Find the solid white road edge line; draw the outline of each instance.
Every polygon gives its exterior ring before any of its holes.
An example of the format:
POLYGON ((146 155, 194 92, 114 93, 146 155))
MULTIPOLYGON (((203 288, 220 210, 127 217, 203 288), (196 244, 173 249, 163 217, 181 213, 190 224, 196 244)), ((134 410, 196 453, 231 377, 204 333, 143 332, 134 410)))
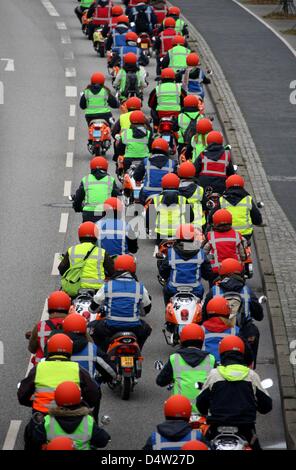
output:
POLYGON ((68 139, 69 141, 73 141, 75 138, 75 127, 70 126, 68 130, 68 139))
POLYGON ((60 16, 59 14, 51 2, 47 0, 41 0, 43 5, 51 17, 52 16, 60 16))
POLYGON ((66 233, 67 229, 68 220, 69 216, 69 213, 61 213, 60 224, 59 229, 59 233, 66 233))
POLYGON ((13 450, 17 439, 18 434, 22 421, 20 420, 11 420, 8 431, 6 435, 2 450, 13 450))
POLYGON ((73 152, 67 152, 66 157, 66 167, 69 168, 73 167, 73 152))
POLYGON ((61 260, 60 259, 61 254, 59 253, 55 253, 54 258, 52 270, 51 275, 55 276, 58 275, 59 275, 58 266, 59 265, 61 260))

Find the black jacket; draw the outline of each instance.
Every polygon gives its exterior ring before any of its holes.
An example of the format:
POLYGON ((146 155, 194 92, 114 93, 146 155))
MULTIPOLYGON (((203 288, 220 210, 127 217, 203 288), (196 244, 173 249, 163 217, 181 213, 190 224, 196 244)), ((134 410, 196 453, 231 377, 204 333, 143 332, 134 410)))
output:
MULTIPOLYGON (((182 359, 193 368, 197 367, 210 353, 201 350, 196 347, 185 347, 181 346, 176 352, 176 353, 181 355, 182 359)), ((173 369, 170 360, 163 366, 164 367, 158 375, 156 379, 156 384, 162 387, 169 385, 173 382, 173 369)))
MULTIPOLYGON (((75 194, 73 198, 73 209, 77 212, 82 212, 83 208, 83 203, 85 199, 86 195, 84 187, 82 180, 80 184, 80 185, 75 194)), ((107 172, 97 169, 95 170, 91 170, 91 173, 98 181, 102 179, 107 176, 107 172)), ((117 186, 115 180, 114 181, 113 186, 111 194, 112 197, 116 197, 120 195, 121 193, 120 189, 117 186)))
MULTIPOLYGON (((84 417, 90 414, 90 409, 82 404, 80 406, 68 408, 57 407, 52 409, 49 414, 55 418, 66 434, 73 434, 81 422, 84 417)), ((29 441, 28 450, 41 450, 42 445, 47 443, 47 439, 48 439, 44 424, 44 418, 42 414, 38 414, 38 416, 35 415, 30 421, 26 429, 26 440, 29 441)), ((94 420, 93 425, 92 434, 89 443, 92 448, 102 448, 106 446, 110 439, 110 435, 103 429, 99 427, 94 420)))
MULTIPOLYGON (((171 160, 169 156, 165 154, 154 153, 149 159, 151 163, 155 166, 160 169, 162 168, 171 160)), ((134 173, 135 180, 138 181, 142 181, 145 175, 146 171, 145 165, 143 160, 137 167, 134 173)), ((177 166, 177 162, 174 163, 175 167, 174 173, 175 171, 176 173, 177 166)))
MULTIPOLYGON (((230 188, 224 192, 223 196, 228 202, 234 206, 235 206, 243 199, 250 194, 243 188, 237 187, 232 187, 230 188)), ((251 220, 253 225, 261 225, 263 221, 262 218, 260 211, 254 201, 253 199, 252 202, 252 207, 250 213, 251 220)), ((216 209, 210 214, 210 221, 213 214, 216 210, 220 209, 220 205, 218 205, 216 209)))
MULTIPOLYGON (((146 125, 137 125, 131 124, 130 130, 131 128, 133 132, 133 138, 137 139, 141 139, 148 135, 148 130, 146 125)), ((122 142, 122 138, 118 143, 117 150, 117 154, 120 155, 124 155, 126 150, 126 145, 122 142)), ((149 149, 151 149, 152 140, 153 140, 152 132, 150 132, 150 134, 148 144, 149 149)), ((136 160, 137 156, 137 155, 133 156, 136 160)), ((149 156, 148 154, 147 157, 149 156)))
MULTIPOLYGON (((158 425, 157 426, 157 432, 167 439, 173 443, 179 441, 192 431, 191 427, 187 421, 179 420, 168 420, 158 425)), ((151 435, 142 449, 146 451, 150 451, 153 450, 152 437, 151 435)))
MULTIPOLYGON (((256 413, 266 414, 272 410, 272 400, 261 386, 260 379, 256 372, 249 368, 248 376, 242 380, 229 381, 224 378, 221 381, 221 375, 218 368, 212 370, 203 388, 196 401, 196 405, 202 415, 207 416, 207 423, 216 425, 235 426, 255 424, 256 420, 256 413)), ((221 355, 221 362, 223 366, 238 364, 244 364, 243 359, 241 354, 236 352, 228 352, 221 355)))
MULTIPOLYGON (((184 243, 181 241, 177 241, 173 248, 181 258, 185 260, 189 260, 199 252, 199 248, 190 250, 184 248, 184 243)), ((216 278, 216 274, 212 270, 210 262, 206 259, 201 265, 201 274, 202 278, 210 282, 210 283, 216 278)), ((167 257, 159 263, 159 272, 162 278, 166 280, 170 277, 171 268, 168 261, 167 257)))
MULTIPOLYGON (((226 292, 235 292, 240 293, 245 285, 245 280, 240 276, 235 274, 231 276, 224 278, 219 284, 222 290, 226 292)), ((258 321, 263 320, 264 316, 262 305, 259 302, 258 298, 248 285, 249 294, 251 299, 250 306, 250 313, 252 318, 258 321)), ((208 303, 213 297, 212 291, 209 291, 205 299, 203 306, 203 320, 207 319, 206 307, 208 303)))
MULTIPOLYGON (((79 373, 81 394, 83 399, 89 407, 93 407, 97 404, 99 396, 99 388, 95 381, 91 377, 89 373, 84 368, 79 365, 79 373)), ((27 377, 22 380, 17 394, 19 402, 22 406, 32 407, 33 402, 32 397, 35 391, 35 378, 38 365, 32 368, 27 377)), ((59 359, 56 359, 53 357, 45 359, 49 361, 61 360, 59 355, 59 359)), ((65 357, 64 361, 69 361, 65 357)))
MULTIPOLYGON (((119 104, 115 96, 113 96, 111 92, 108 88, 104 87, 108 92, 108 104, 110 107, 115 109, 119 107, 119 104)), ((102 85, 96 84, 91 84, 86 88, 88 89, 94 94, 98 94, 101 90, 102 89, 102 85)), ((80 102, 80 108, 84 110, 87 108, 87 102, 84 93, 81 95, 80 102)))

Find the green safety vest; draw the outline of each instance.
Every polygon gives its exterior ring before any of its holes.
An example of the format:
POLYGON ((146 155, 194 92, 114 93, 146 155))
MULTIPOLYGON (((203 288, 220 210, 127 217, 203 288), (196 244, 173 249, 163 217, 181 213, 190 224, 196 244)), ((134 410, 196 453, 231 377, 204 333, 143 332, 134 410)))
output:
POLYGON ((238 204, 234 206, 227 201, 227 200, 222 197, 220 199, 220 207, 229 211, 232 215, 232 228, 243 236, 252 234, 253 230, 253 225, 251 219, 250 212, 252 208, 252 198, 249 194, 238 203, 238 204))
POLYGON ((121 117, 119 118, 121 131, 125 129, 129 129, 131 127, 130 116, 133 111, 132 111, 125 113, 119 116, 121 117))
POLYGON ((174 384, 172 393, 182 395, 189 399, 191 402, 193 412, 198 412, 196 405, 196 399, 200 392, 199 388, 196 388, 196 384, 199 383, 203 384, 205 383, 210 372, 213 368, 215 364, 215 357, 210 354, 196 367, 191 366, 184 360, 180 354, 176 353, 170 356, 170 361, 173 371, 173 376, 174 384))
POLYGON ((167 83, 162 83, 156 87, 157 105, 156 111, 181 111, 181 85, 173 82, 165 82, 167 83))
POLYGON ((87 106, 85 110, 85 114, 87 115, 98 114, 109 113, 110 109, 108 105, 108 94, 107 90, 103 87, 102 87, 99 93, 95 94, 89 89, 88 88, 84 91, 84 95, 86 99, 87 106))
POLYGON ((204 188, 198 185, 195 191, 192 195, 191 197, 187 198, 187 200, 191 205, 193 209, 194 215, 194 222, 190 222, 196 227, 201 229, 202 227, 206 222, 205 214, 204 214, 202 206, 202 201, 204 192, 204 188))
POLYGON ((176 71, 178 70, 185 69, 187 68, 187 64, 186 60, 187 56, 191 53, 191 51, 185 47, 181 45, 177 45, 170 49, 168 53, 170 58, 169 67, 176 71))
MULTIPOLYGON (((125 91, 127 76, 127 72, 123 69, 121 69, 119 73, 120 73, 121 80, 120 81, 120 91, 121 95, 123 95, 125 91)), ((141 71, 137 71, 136 74, 138 85, 139 86, 141 79, 141 71)))
POLYGON ((192 162, 195 162, 200 154, 207 148, 206 139, 203 135, 199 134, 197 138, 197 141, 195 140, 196 136, 193 136, 191 142, 191 146, 193 150, 192 153, 192 162))
MULTIPOLYGON (((81 275, 81 288, 88 289, 100 289, 104 283, 105 277, 104 266, 105 250, 99 247, 95 247, 92 252, 86 260, 84 264, 81 275)), ((81 262, 87 253, 92 249, 94 245, 89 242, 83 242, 83 243, 75 245, 69 248, 68 251, 70 266, 71 267, 76 263, 81 262)))
POLYGON ((122 143, 126 146, 124 158, 144 158, 150 155, 150 151, 148 145, 149 140, 150 136, 150 130, 147 131, 147 135, 141 138, 137 138, 133 137, 133 129, 130 128, 123 131, 121 137, 122 143))
POLYGON ((109 175, 107 175, 99 180, 93 175, 89 174, 82 179, 83 186, 85 191, 85 197, 84 202, 83 211, 102 212, 103 211, 104 201, 110 197, 112 193, 113 186, 115 181, 113 177, 109 175))
POLYGON ((181 20, 180 18, 176 20, 176 22, 175 29, 177 33, 182 35, 182 33, 185 23, 182 19, 181 20))
POLYGON ((74 432, 70 433, 66 433, 64 429, 60 425, 54 416, 47 415, 44 422, 44 426, 46 433, 47 441, 50 441, 56 437, 63 436, 70 438, 74 441, 74 445, 76 450, 90 450, 90 441, 92 437, 93 428, 94 424, 94 419, 90 416, 84 416, 79 425, 74 432))
POLYGON ((196 119, 197 123, 199 119, 203 118, 203 114, 202 116, 198 111, 194 112, 190 112, 186 113, 184 112, 179 114, 178 118, 179 134, 178 142, 183 144, 184 142, 184 135, 191 121, 196 119))
POLYGON ((155 225, 155 232, 159 234, 164 237, 170 237, 174 236, 177 228, 180 224, 184 224, 187 218, 186 209, 191 206, 187 202, 186 198, 182 196, 178 196, 178 204, 173 204, 169 206, 162 204, 163 195, 156 195, 152 198, 154 203, 154 204, 157 215, 155 225))
POLYGON ((80 0, 80 6, 84 8, 88 8, 92 5, 93 1, 94 0, 80 0))

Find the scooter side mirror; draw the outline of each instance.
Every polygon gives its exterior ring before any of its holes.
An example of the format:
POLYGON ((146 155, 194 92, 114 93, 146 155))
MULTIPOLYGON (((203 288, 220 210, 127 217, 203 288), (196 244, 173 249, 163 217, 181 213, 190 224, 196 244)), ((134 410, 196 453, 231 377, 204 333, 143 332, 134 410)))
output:
POLYGON ((164 365, 162 361, 161 360, 157 360, 154 362, 154 366, 155 370, 160 371, 163 369, 164 365))
POLYGON ((238 165, 234 164, 233 167, 235 172, 237 173, 238 169, 238 165))
POLYGON ((260 209, 264 207, 265 204, 263 204, 265 203, 261 201, 257 203, 257 207, 260 209))
POLYGON ((272 379, 270 378, 268 378, 261 381, 261 384, 262 388, 266 390, 267 389, 271 388, 273 385, 274 384, 272 379))
POLYGON ((100 424, 103 426, 109 425, 111 423, 111 419, 109 415, 104 415, 101 417, 100 424))
POLYGON ((266 303, 267 299, 267 297, 263 295, 264 296, 260 296, 259 300, 259 304, 263 304, 266 303))

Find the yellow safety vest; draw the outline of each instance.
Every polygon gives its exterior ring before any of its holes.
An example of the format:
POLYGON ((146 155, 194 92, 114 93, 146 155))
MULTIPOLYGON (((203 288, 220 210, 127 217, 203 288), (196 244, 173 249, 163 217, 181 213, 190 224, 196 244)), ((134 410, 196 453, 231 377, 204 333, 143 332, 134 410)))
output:
MULTIPOLYGON (((88 289, 100 289, 104 283, 105 278, 104 267, 105 249, 96 246, 90 255, 86 260, 82 271, 81 278, 81 288, 88 289)), ((70 266, 71 267, 76 263, 82 261, 87 253, 93 248, 93 244, 89 242, 83 242, 85 243, 78 244, 69 248, 68 251, 70 266)))
POLYGON ((252 197, 249 195, 244 198, 236 205, 234 206, 227 201, 227 200, 222 197, 220 199, 220 204, 221 208, 226 209, 232 214, 232 227, 234 230, 239 232, 242 236, 247 235, 251 235, 253 231, 253 225, 251 219, 250 212, 252 208, 252 197))

